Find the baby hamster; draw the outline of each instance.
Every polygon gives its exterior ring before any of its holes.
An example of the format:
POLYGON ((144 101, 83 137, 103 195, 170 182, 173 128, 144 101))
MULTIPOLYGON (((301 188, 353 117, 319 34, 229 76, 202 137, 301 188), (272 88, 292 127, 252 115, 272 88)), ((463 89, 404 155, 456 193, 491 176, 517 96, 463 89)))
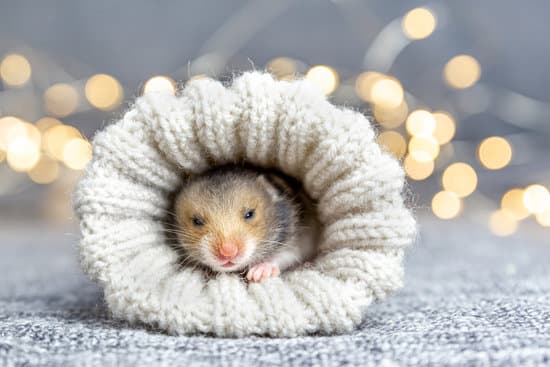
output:
POLYGON ((246 272, 246 279, 255 282, 278 276, 281 272, 310 258, 314 253, 314 248, 317 241, 318 226, 312 202, 292 179, 274 172, 262 171, 242 166, 231 165, 220 167, 216 167, 200 175, 191 178, 177 195, 175 209, 178 241, 185 253, 187 260, 203 265, 217 272, 246 272))

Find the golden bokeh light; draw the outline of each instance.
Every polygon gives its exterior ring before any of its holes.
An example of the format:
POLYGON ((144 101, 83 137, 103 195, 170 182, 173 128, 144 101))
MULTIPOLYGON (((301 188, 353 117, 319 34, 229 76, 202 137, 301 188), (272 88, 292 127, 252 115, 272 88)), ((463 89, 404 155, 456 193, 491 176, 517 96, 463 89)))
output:
POLYGON ((15 134, 19 131, 21 131, 21 127, 24 123, 21 119, 11 116, 6 116, 1 118, 0 119, 0 150, 6 151, 9 142, 13 140, 15 134))
POLYGON ((474 169, 466 163, 458 162, 447 167, 444 172, 442 178, 442 184, 445 190, 455 192, 460 198, 465 197, 474 192, 477 186, 477 175, 474 169))
POLYGON ((436 25, 436 19, 433 13, 429 9, 423 8, 415 8, 408 12, 403 18, 401 26, 404 33, 409 39, 417 40, 426 38, 432 34, 435 29, 436 25))
POLYGON ((0 77, 4 82, 6 84, 12 86, 21 86, 27 83, 31 76, 31 66, 29 62, 23 55, 17 54, 10 54, 3 58, 0 64, 0 77))
POLYGON ((432 160, 424 161, 417 161, 409 154, 404 158, 403 165, 407 176, 414 180, 423 180, 429 177, 433 173, 434 169, 434 163, 432 160))
POLYGON ((62 125, 62 122, 57 119, 49 117, 45 117, 36 121, 35 125, 41 133, 45 132, 49 129, 54 126, 62 125))
POLYGON ((373 86, 379 81, 387 77, 383 74, 378 72, 371 71, 367 71, 360 74, 357 78, 355 84, 355 89, 358 96, 364 101, 371 102, 372 98, 371 94, 373 86))
POLYGON ((528 186, 524 191, 523 194, 523 203, 528 211, 533 214, 539 214, 547 210, 550 206, 550 194, 547 188, 541 185, 536 184, 528 186))
POLYGON ((273 74, 276 78, 284 80, 292 79, 297 72, 297 65, 296 61, 290 58, 284 57, 279 57, 270 61, 266 66, 266 70, 273 74))
POLYGON ((513 188, 504 194, 501 200, 501 208, 512 215, 518 220, 524 219, 530 215, 529 211, 528 211, 523 202, 523 197, 524 191, 519 188, 513 188))
POLYGON ((160 76, 155 76, 149 79, 145 84, 143 88, 143 93, 160 92, 168 94, 175 95, 176 91, 176 84, 174 80, 168 77, 159 75, 160 76))
POLYGON ((27 137, 21 136, 10 142, 6 154, 7 163, 14 171, 21 172, 25 172, 31 170, 36 165, 40 158, 40 147, 34 141, 27 137))
POLYGON ((507 211, 501 209, 492 213, 489 219, 489 227, 492 233, 498 236, 507 236, 511 235, 516 232, 518 227, 518 223, 514 216, 507 211))
POLYGON ((59 173, 59 164, 54 160, 43 154, 40 159, 36 165, 28 172, 28 176, 36 183, 43 184, 47 184, 52 182, 58 177, 59 173))
POLYGON ((71 140, 77 138, 82 138, 80 132, 75 128, 71 126, 65 125, 58 125, 50 128, 44 134, 43 143, 44 149, 50 157, 54 158, 58 160, 63 160, 63 154, 66 144, 71 140))
POLYGON ((444 111, 437 111, 432 114, 436 122, 435 126, 435 130, 433 131, 433 135, 440 145, 443 145, 451 141, 456 131, 456 125, 454 120, 452 116, 448 113, 444 111))
POLYGON ((441 219, 451 219, 457 216, 461 213, 462 209, 462 202, 456 193, 448 191, 441 191, 434 195, 431 204, 432 210, 435 216, 441 219))
POLYGON ((394 78, 387 77, 377 81, 374 83, 370 92, 371 101, 376 105, 380 105, 384 108, 396 108, 403 102, 404 98, 404 92, 400 82, 394 78))
POLYGON ((480 65, 476 59, 469 55, 458 55, 448 61, 444 68, 443 74, 444 78, 448 85, 454 88, 461 89, 470 87, 478 81, 481 75, 481 69, 480 65))
POLYGON ((76 89, 68 84, 60 83, 50 86, 44 93, 44 107, 49 114, 60 117, 65 117, 75 112, 79 104, 79 95, 76 89))
POLYGON ((85 86, 85 95, 91 105, 100 110, 110 110, 118 106, 122 100, 124 95, 122 86, 120 84, 114 77, 106 74, 97 74, 88 79, 85 86))
POLYGON ((395 108, 385 108, 380 105, 375 105, 373 109, 374 116, 377 122, 382 126, 386 128, 395 128, 400 126, 404 122, 407 117, 408 113, 408 105, 404 99, 401 104, 395 108))
POLYGON ((536 215, 536 219, 539 224, 544 227, 550 227, 550 207, 544 211, 536 215))
POLYGON ((482 141, 478 149, 478 157, 483 166, 492 170, 502 169, 510 163, 512 156, 512 148, 509 142, 505 138, 495 136, 494 137, 490 137, 482 141))
POLYGON ((423 110, 414 110, 408 117, 406 123, 406 128, 409 134, 413 136, 431 136, 434 132, 436 126, 436 122, 434 117, 429 111, 423 110))
POLYGON ((309 69, 306 75, 306 79, 311 81, 321 89, 324 94, 329 95, 334 92, 337 87, 338 87, 339 79, 338 73, 332 68, 328 66, 324 65, 318 65, 309 69))
POLYGON ((90 143, 83 139, 79 138, 73 138, 66 143, 63 150, 63 161, 67 167, 76 170, 81 170, 85 168, 88 163, 92 158, 92 148, 90 143))
POLYGON ((410 139, 408 147, 410 155, 417 161, 422 162, 432 161, 436 159, 439 154, 440 150, 439 144, 437 142, 434 137, 428 136, 415 136, 410 139))
POLYGON ((397 158, 402 158, 405 153, 407 148, 407 144, 405 138, 399 133, 395 131, 385 131, 380 134, 377 139, 378 144, 379 144, 387 151, 393 154, 397 158))

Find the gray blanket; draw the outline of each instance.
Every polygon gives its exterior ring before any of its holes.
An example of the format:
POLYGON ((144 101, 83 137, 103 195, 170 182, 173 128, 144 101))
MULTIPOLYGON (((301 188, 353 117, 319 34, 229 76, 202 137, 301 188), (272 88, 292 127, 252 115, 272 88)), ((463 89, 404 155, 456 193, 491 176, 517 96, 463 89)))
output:
POLYGON ((369 309, 364 322, 358 330, 348 335, 313 336, 290 339, 275 339, 255 337, 240 339, 219 339, 206 336, 181 337, 169 336, 142 326, 132 326, 111 319, 102 301, 100 289, 85 278, 78 268, 76 251, 77 235, 56 233, 40 229, 0 228, 0 365, 66 366, 77 365, 103 366, 116 365, 151 366, 156 365, 209 366, 216 365, 255 366, 378 365, 382 366, 425 365, 550 365, 550 244, 533 235, 517 236, 503 240, 490 237, 485 228, 477 228, 474 224, 456 221, 448 223, 424 219, 421 239, 409 252, 407 270, 407 285, 401 292, 369 309))

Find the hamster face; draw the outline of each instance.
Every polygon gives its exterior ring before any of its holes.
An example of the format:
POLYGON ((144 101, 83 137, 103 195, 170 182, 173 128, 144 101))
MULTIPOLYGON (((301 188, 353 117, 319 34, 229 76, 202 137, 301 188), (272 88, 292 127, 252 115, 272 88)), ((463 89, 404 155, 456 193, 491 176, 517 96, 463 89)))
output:
POLYGON ((270 218, 274 216, 269 192, 265 188, 257 177, 251 180, 216 181, 210 182, 206 179, 195 181, 184 187, 177 198, 175 209, 179 243, 184 249, 189 260, 203 264, 218 272, 240 271, 244 269, 262 253, 263 243, 267 243, 273 224, 270 218))

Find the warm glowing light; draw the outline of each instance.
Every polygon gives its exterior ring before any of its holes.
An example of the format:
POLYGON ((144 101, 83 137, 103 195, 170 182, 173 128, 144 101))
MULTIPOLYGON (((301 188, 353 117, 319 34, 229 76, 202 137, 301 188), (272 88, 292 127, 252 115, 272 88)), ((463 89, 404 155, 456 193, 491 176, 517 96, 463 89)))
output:
POLYGON ((536 215, 536 219, 538 223, 542 226, 546 227, 550 227, 550 207, 544 211, 536 215))
POLYGON ((371 102, 372 100, 371 92, 373 87, 375 83, 387 77, 384 74, 371 71, 367 71, 369 72, 364 72, 359 75, 356 80, 355 87, 356 92, 359 97, 365 101, 371 102))
POLYGON ((440 145, 446 144, 451 141, 454 136, 456 130, 454 118, 448 113, 443 111, 438 111, 433 113, 432 114, 436 122, 435 129, 433 135, 440 145))
POLYGON ((68 167, 72 169, 79 170, 84 169, 92 157, 92 149, 91 144, 83 139, 79 138, 74 138, 67 142, 64 147, 63 152, 63 161, 68 167))
POLYGON ((64 117, 69 115, 76 111, 79 103, 79 96, 77 90, 71 85, 60 83, 52 86, 47 89, 44 94, 44 105, 47 112, 55 116, 64 117))
POLYGON ((63 157, 65 146, 70 140, 77 138, 82 138, 80 132, 75 128, 71 126, 65 125, 58 125, 50 128, 44 134, 44 143, 43 145, 45 150, 49 156, 58 160, 63 160, 63 157))
POLYGON ((529 212, 535 214, 539 214, 547 210, 550 206, 550 194, 547 188, 541 185, 536 184, 528 186, 524 191, 523 196, 523 203, 529 212))
POLYGON ((88 79, 85 86, 85 93, 86 97, 92 106, 102 110, 110 110, 119 105, 123 98, 123 89, 119 82, 112 76, 104 74, 97 74, 88 79))
POLYGON ((293 59, 285 57, 279 57, 272 60, 267 64, 266 69, 276 77, 276 78, 285 80, 292 79, 297 72, 297 63, 293 59))
POLYGON ((435 129, 436 125, 436 121, 433 115, 429 111, 423 110, 415 110, 408 116, 406 124, 406 128, 409 134, 413 136, 431 136, 435 129))
POLYGON ((25 172, 30 170, 36 165, 40 158, 40 150, 38 145, 30 139, 26 137, 20 137, 9 143, 6 156, 8 165, 14 170, 20 172, 25 172))
POLYGON ((407 144, 405 139, 400 133, 393 131, 385 131, 380 134, 377 139, 378 144, 379 144, 387 151, 393 154, 397 158, 403 157, 405 153, 407 148, 407 144))
POLYGON ((32 181, 41 184, 45 184, 53 182, 57 178, 59 174, 59 167, 58 163, 54 160, 44 155, 42 155, 40 159, 36 165, 28 172, 28 174, 32 181))
POLYGON ((415 136, 410 139, 408 148, 411 155, 414 159, 420 162, 424 162, 434 160, 439 155, 440 149, 439 145, 434 137, 428 136, 415 136))
POLYGON ((27 83, 31 76, 31 66, 27 59, 23 56, 18 54, 9 54, 4 58, 0 64, 0 76, 3 81, 8 85, 13 86, 21 86, 27 83))
POLYGON ((518 220, 524 219, 529 216, 529 212, 523 203, 523 199, 524 191, 518 188, 514 188, 506 192, 503 196, 501 200, 501 208, 512 215, 518 220))
POLYGON ((435 29, 436 25, 436 19, 432 12, 425 8, 415 8, 407 13, 403 18, 402 23, 402 28, 405 35, 409 38, 415 40, 423 39, 431 35, 435 29))
POLYGON ((518 225, 517 220, 510 213, 505 210, 498 210, 493 212, 489 219, 489 227, 492 233, 498 236, 508 236, 516 232, 518 225))
POLYGON ((379 105, 385 108, 396 108, 403 102, 404 96, 404 92, 402 87, 399 81, 394 78, 386 77, 388 78, 381 79, 374 83, 370 93, 373 104, 379 105))
POLYGON ((16 117, 11 116, 8 116, 0 118, 0 150, 6 151, 9 143, 11 141, 14 139, 14 135, 18 134, 21 130, 24 122, 16 117))
POLYGON ((329 95, 334 92, 338 85, 339 81, 339 76, 335 70, 328 66, 322 65, 312 67, 306 74, 306 79, 310 80, 322 90, 324 94, 329 95))
POLYGON ((432 160, 424 161, 416 161, 410 154, 405 157, 403 164, 405 171, 410 178, 414 180, 423 180, 429 177, 433 173, 434 169, 434 163, 432 160))
POLYGON ((445 66, 443 74, 446 81, 452 88, 462 89, 470 87, 476 83, 479 79, 481 74, 481 68, 477 60, 471 56, 467 55, 458 55, 449 60, 445 66))
POLYGON ((41 133, 45 132, 49 129, 54 126, 60 125, 63 123, 57 119, 49 117, 45 117, 36 121, 35 125, 41 133))
POLYGON ((408 114, 408 105, 404 99, 399 106, 395 108, 385 108, 380 105, 374 105, 374 116, 377 122, 381 125, 386 128, 395 128, 401 125, 405 120, 408 114))
POLYGON ((471 194, 477 188, 477 175, 472 167, 468 164, 459 162, 460 163, 455 163, 447 167, 444 172, 442 178, 442 184, 445 190, 454 192, 460 197, 465 197, 471 194))
POLYGON ((512 157, 512 150, 511 146, 507 140, 501 137, 495 137, 497 136, 484 139, 479 146, 478 151, 478 157, 483 166, 493 170, 500 169, 508 165, 512 157))
POLYGON ((173 95, 175 95, 176 91, 176 84, 173 79, 165 76, 154 76, 148 80, 145 84, 143 89, 143 93, 157 92, 161 92, 173 95))
POLYGON ((441 191, 434 195, 431 205, 434 215, 441 219, 450 219, 455 217, 461 213, 462 207, 462 202, 456 193, 447 191, 441 191))

